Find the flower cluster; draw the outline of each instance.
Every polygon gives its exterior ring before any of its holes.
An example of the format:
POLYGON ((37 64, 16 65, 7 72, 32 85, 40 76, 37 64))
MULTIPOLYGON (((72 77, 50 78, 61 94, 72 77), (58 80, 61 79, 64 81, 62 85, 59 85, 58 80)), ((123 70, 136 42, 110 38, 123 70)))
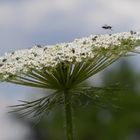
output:
POLYGON ((110 53, 114 53, 115 55, 119 55, 123 52, 127 53, 128 52, 134 50, 134 48, 140 44, 140 32, 137 32, 132 31, 128 32, 114 34, 96 35, 91 35, 91 36, 79 39, 76 39, 72 42, 68 43, 64 43, 48 46, 40 47, 42 46, 35 46, 29 49, 20 50, 10 53, 6 53, 4 57, 0 57, 0 79, 5 81, 9 79, 10 77, 15 76, 19 74, 26 73, 34 69, 40 70, 45 68, 54 69, 59 64, 62 62, 65 64, 80 62, 87 60, 92 59, 97 55, 104 55, 110 53))

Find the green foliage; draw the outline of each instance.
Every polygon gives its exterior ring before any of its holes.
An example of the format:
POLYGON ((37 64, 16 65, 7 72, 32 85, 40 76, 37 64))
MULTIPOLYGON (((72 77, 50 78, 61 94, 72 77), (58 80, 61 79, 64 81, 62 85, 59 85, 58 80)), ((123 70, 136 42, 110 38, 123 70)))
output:
MULTIPOLYGON (((87 85, 82 85, 77 89, 76 93, 82 95, 73 95, 73 106, 74 122, 75 126, 74 130, 76 139, 83 140, 135 140, 139 139, 140 121, 139 117, 140 113, 140 98, 138 93, 140 93, 135 90, 135 86, 139 83, 138 75, 135 75, 131 66, 123 60, 119 66, 112 69, 106 70, 103 76, 103 81, 104 87, 98 87, 94 88, 87 85), (138 138, 134 138, 134 135, 136 135, 138 138), (86 93, 82 91, 85 89, 86 93)), ((42 136, 42 140, 46 140, 49 135, 49 140, 60 140, 64 139, 64 134, 65 126, 63 125, 64 117, 63 113, 63 108, 57 106, 50 115, 41 120, 37 126, 38 130, 42 136), (44 129, 48 130, 48 134, 47 136, 45 131, 43 134, 44 129)))

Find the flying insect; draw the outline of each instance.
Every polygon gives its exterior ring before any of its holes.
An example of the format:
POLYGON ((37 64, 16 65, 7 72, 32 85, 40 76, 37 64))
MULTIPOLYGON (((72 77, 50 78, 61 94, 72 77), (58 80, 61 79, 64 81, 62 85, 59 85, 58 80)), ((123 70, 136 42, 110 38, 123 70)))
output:
POLYGON ((104 29, 110 29, 111 31, 112 27, 113 26, 105 25, 101 27, 104 29))

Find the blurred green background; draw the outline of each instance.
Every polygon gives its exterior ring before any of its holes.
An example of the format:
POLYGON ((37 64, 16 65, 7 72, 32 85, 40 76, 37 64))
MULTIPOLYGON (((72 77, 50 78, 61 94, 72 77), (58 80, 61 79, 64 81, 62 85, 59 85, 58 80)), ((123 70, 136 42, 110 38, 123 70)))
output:
MULTIPOLYGON (((75 138, 78 140, 140 140, 140 94, 139 96, 140 90, 139 86, 140 82, 140 77, 139 79, 140 74, 136 73, 133 69, 131 65, 125 60, 127 59, 122 60, 118 64, 108 68, 102 72, 102 86, 107 86, 114 85, 117 83, 116 87, 118 90, 115 89, 111 91, 105 91, 105 98, 101 101, 103 101, 103 105, 95 105, 93 101, 93 103, 84 104, 88 99, 82 99, 83 105, 75 105, 73 112, 75 117, 73 118, 75 126, 74 130, 75 138), (116 104, 118 108, 114 107, 116 104), (111 100, 115 98, 117 100, 111 100)), ((56 107, 49 115, 45 117, 36 125, 33 128, 32 121, 30 123, 35 135, 36 140, 64 140, 65 138, 64 110, 63 107, 56 107)), ((85 83, 91 85, 97 82, 95 80, 92 84, 90 79, 90 83, 85 83)))

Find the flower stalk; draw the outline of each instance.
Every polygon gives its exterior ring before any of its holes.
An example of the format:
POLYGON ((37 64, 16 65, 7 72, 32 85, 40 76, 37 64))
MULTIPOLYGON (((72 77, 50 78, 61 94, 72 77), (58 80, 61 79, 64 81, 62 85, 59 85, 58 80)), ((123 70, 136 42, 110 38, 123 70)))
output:
POLYGON ((64 93, 65 103, 64 104, 65 108, 65 112, 66 126, 66 132, 67 140, 74 140, 73 131, 73 120, 72 115, 73 117, 72 110, 71 95, 69 91, 67 90, 65 90, 64 93))

